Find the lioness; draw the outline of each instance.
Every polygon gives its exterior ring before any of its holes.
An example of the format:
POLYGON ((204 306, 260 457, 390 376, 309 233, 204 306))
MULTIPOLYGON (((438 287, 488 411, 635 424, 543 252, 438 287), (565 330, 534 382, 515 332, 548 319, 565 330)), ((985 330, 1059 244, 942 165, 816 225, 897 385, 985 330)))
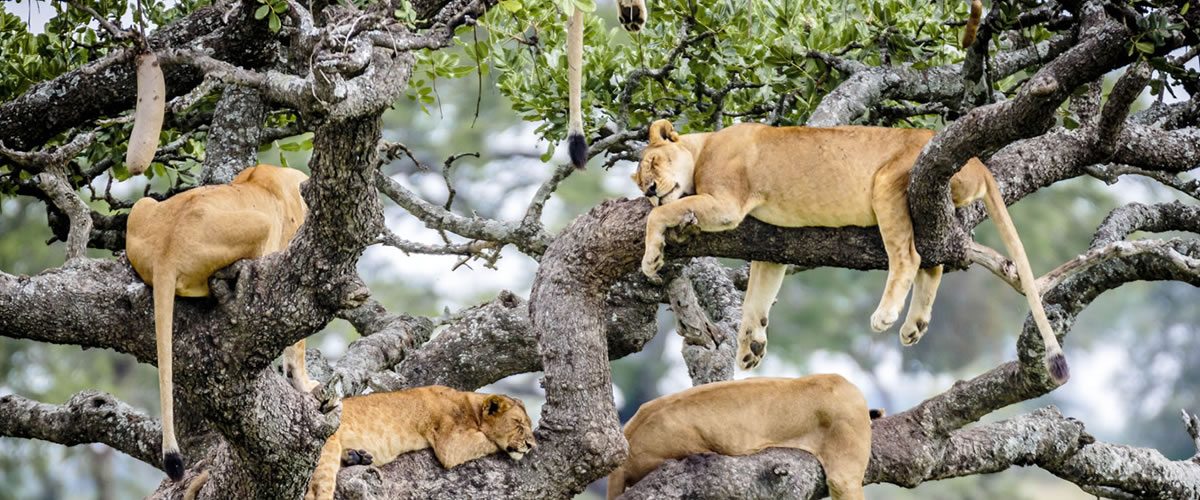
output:
MULTIPOLYGON (((309 177, 301 171, 267 165, 259 165, 243 170, 230 184, 199 187, 179 194, 160 203, 149 197, 140 199, 132 208, 128 217, 126 245, 127 256, 138 274, 153 290, 162 427, 163 468, 176 481, 182 478, 183 464, 173 426, 172 343, 174 296, 200 297, 209 295, 208 278, 216 271, 244 258, 256 258, 285 248, 304 221, 307 209, 300 192, 300 184, 309 177)), ((306 393, 318 385, 307 377, 304 362, 305 340, 285 351, 285 367, 292 384, 306 393)))
POLYGON ((432 447, 436 456, 444 467, 449 468, 497 452, 506 452, 513 460, 519 460, 535 446, 530 420, 521 401, 507 396, 465 392, 441 386, 428 386, 387 393, 376 393, 344 399, 340 427, 326 442, 309 484, 305 500, 328 500, 333 498, 339 464, 357 462, 351 457, 365 453, 378 465, 387 464, 403 453, 432 447), (343 452, 354 449, 354 454, 343 452))
POLYGON ((871 419, 864 396, 859 389, 838 374, 823 374, 794 378, 759 378, 709 383, 644 403, 623 430, 629 445, 629 459, 609 475, 607 499, 612 500, 668 459, 679 459, 701 452, 735 456, 753 454, 770 447, 795 448, 814 454, 824 469, 829 493, 834 500, 863 498, 862 481, 871 453, 871 419))
MULTIPOLYGON (((736 228, 747 215, 776 226, 879 226, 888 259, 888 278, 881 301, 870 319, 873 330, 882 332, 895 323, 910 288, 915 284, 912 303, 899 335, 903 345, 915 344, 926 331, 943 266, 922 269, 915 247, 907 197, 909 171, 934 132, 929 130, 847 126, 822 128, 777 127, 748 123, 734 125, 718 132, 679 135, 667 119, 651 124, 648 143, 633 179, 655 207, 648 216, 642 272, 653 278, 663 264, 664 230, 680 225, 688 213, 693 213, 701 231, 720 231, 736 228)), ((1069 376, 1066 361, 1045 314, 1025 252, 992 174, 974 157, 951 180, 951 195, 955 206, 964 206, 982 197, 1017 268, 1020 280, 1045 346, 1047 370, 1056 383, 1063 384, 1069 376)), ((765 351, 769 310, 781 285, 785 265, 756 261, 751 266, 738 337, 737 361, 744 370, 757 366, 765 351)))

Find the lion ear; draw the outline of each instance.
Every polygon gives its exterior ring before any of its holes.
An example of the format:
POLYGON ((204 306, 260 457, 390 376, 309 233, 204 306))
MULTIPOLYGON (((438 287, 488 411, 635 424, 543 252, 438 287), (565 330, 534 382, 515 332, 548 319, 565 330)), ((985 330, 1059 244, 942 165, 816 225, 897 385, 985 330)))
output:
POLYGON ((640 165, 639 168, 635 170, 633 174, 631 175, 631 179, 636 183, 634 184, 640 185, 640 165))
POLYGON ((679 142, 679 135, 675 130, 669 120, 661 119, 652 123, 649 129, 649 136, 650 144, 653 145, 669 142, 679 142))
POLYGON ((491 417, 503 412, 509 408, 512 404, 505 397, 498 395, 489 395, 484 401, 482 405, 482 412, 485 417, 491 417))

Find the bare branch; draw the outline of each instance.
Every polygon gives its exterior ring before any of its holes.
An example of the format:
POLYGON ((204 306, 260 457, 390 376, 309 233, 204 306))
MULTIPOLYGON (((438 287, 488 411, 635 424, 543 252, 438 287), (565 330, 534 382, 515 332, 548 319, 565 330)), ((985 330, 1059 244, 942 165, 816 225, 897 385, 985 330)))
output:
MULTIPOLYGON (((540 221, 536 230, 531 231, 522 223, 500 221, 477 216, 467 217, 458 215, 424 200, 387 175, 377 171, 376 176, 376 187, 383 193, 432 229, 447 230, 467 238, 514 245, 523 252, 532 255, 540 255, 551 239, 540 226, 540 221)), ((544 197, 554 188, 543 186, 535 197, 535 202, 540 199, 544 204, 544 197)))
POLYGON ((1114 241, 1100 247, 1094 247, 1085 254, 1072 259, 1037 279, 1037 289, 1044 290, 1054 288, 1070 277, 1080 273, 1095 265, 1114 259, 1143 254, 1151 254, 1164 258, 1178 267, 1182 271, 1196 273, 1200 278, 1200 259, 1182 255, 1175 250, 1174 246, 1183 240, 1164 240, 1114 241))
POLYGON ((88 443, 104 443, 154 467, 161 467, 160 453, 161 427, 160 421, 141 413, 110 395, 99 391, 89 390, 74 394, 63 406, 36 402, 17 395, 0 396, 0 436, 38 439, 70 446, 88 443))
POLYGON ((59 209, 67 214, 70 224, 66 246, 66 260, 71 260, 85 257, 88 244, 91 236, 92 224, 91 211, 68 182, 69 174, 63 165, 52 165, 34 177, 34 181, 41 190, 45 192, 59 209))
POLYGON ((1182 419, 1185 425, 1185 429, 1189 435, 1193 440, 1195 444, 1196 453, 1193 457, 1192 460, 1200 463, 1200 418, 1195 414, 1189 415, 1186 410, 1181 409, 1182 419))
POLYGON ((136 32, 124 30, 120 28, 107 19, 102 16, 93 9, 85 4, 73 1, 66 2, 71 6, 78 9, 83 10, 93 17, 100 25, 103 28, 111 34, 115 39, 120 40, 136 38, 138 36, 136 32))
POLYGON ((1024 294, 1024 291, 1020 284, 1014 263, 1009 259, 995 250, 972 240, 967 251, 968 261, 973 264, 979 264, 1007 283, 1019 293, 1024 294))
POLYGON ((315 390, 322 393, 320 400, 330 406, 344 397, 361 394, 368 384, 369 379, 378 372, 390 369, 405 359, 408 354, 429 340, 434 325, 427 318, 416 318, 406 315, 390 314, 378 301, 370 300, 357 308, 339 312, 338 316, 354 325, 362 337, 350 344, 346 353, 332 370, 330 376, 322 382, 322 387, 315 390))
POLYGON ((1136 231, 1162 232, 1169 231, 1187 231, 1200 234, 1200 208, 1177 201, 1176 202, 1147 205, 1139 203, 1131 203, 1113 210, 1098 227, 1089 248, 1096 249, 1124 239, 1136 231))

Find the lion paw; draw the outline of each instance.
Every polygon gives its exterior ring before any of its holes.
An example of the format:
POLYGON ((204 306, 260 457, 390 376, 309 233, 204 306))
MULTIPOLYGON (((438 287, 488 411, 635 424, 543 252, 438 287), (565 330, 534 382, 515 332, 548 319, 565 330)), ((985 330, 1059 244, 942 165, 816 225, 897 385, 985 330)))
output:
POLYGON ((739 335, 738 349, 736 356, 738 367, 743 370, 749 370, 754 368, 760 363, 764 356, 767 340, 764 332, 757 332, 756 330, 755 334, 744 334, 739 335))
POLYGON ((348 449, 343 451, 343 454, 341 460, 341 464, 345 467, 357 465, 371 465, 373 462, 373 456, 365 450, 361 449, 348 449))
POLYGON ((664 266, 664 257, 661 251, 647 251, 645 254, 642 261, 641 267, 642 273, 652 280, 658 279, 658 271, 664 266))
POLYGON ((324 384, 317 384, 310 392, 319 404, 319 410, 323 413, 329 413, 339 406, 344 396, 341 385, 339 375, 335 375, 324 384))
POLYGON ((648 13, 643 0, 618 0, 618 11, 619 21, 626 30, 632 33, 639 32, 647 21, 648 13))
POLYGON ((886 311, 881 308, 875 311, 871 317, 871 328, 876 332, 883 332, 890 328, 898 319, 899 315, 899 311, 886 311))
POLYGON ((925 320, 917 320, 913 321, 907 321, 902 327, 899 333, 899 337, 902 344, 906 346, 910 346, 916 344, 923 336, 926 332, 928 327, 928 322, 925 320))

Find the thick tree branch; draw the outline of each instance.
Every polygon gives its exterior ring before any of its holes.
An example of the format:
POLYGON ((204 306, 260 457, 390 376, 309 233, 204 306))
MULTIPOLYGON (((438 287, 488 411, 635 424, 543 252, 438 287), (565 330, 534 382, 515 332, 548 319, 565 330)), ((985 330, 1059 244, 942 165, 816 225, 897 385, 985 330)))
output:
MULTIPOLYGON (((405 359, 408 354, 429 340, 434 325, 428 319, 390 313, 375 300, 370 300, 356 308, 339 312, 337 316, 350 322, 363 337, 351 343, 345 354, 332 370, 329 377, 322 381, 324 393, 320 399, 325 402, 335 402, 343 397, 361 394, 374 374, 385 370, 389 370, 405 359)), ((318 350, 313 353, 319 355, 318 350)))
POLYGON ((964 261, 967 235, 954 220, 948 185, 950 179, 972 156, 1041 133, 1052 123, 1054 110, 1078 87, 1104 73, 1127 63, 1131 57, 1125 49, 1129 34, 1124 25, 1104 18, 1078 44, 1046 65, 1031 78, 1014 99, 1002 103, 976 108, 935 136, 926 146, 912 169, 908 193, 909 204, 914 224, 918 250, 923 256, 929 249, 939 247, 959 256, 957 260, 964 261))
POLYGON ((160 421, 144 414, 108 394, 93 389, 74 394, 65 405, 54 405, 36 402, 16 395, 0 396, 0 436, 35 439, 39 439, 69 446, 90 443, 104 443, 141 461, 156 467, 160 466, 160 421))

